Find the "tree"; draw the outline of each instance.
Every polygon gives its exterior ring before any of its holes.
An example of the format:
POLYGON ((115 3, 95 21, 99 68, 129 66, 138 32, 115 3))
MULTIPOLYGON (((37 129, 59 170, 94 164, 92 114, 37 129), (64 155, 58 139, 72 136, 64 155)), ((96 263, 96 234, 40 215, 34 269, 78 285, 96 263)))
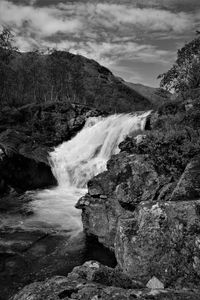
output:
POLYGON ((4 101, 9 102, 10 100, 9 94, 9 90, 13 90, 11 84, 15 78, 15 73, 11 67, 10 68, 10 63, 13 57, 13 54, 16 53, 17 48, 13 46, 14 36, 8 28, 4 27, 0 33, 0 97, 1 101, 0 105, 2 106, 4 103, 4 101))
POLYGON ((12 50, 17 48, 13 46, 14 36, 10 30, 11 29, 9 29, 5 27, 3 27, 2 32, 0 34, 0 47, 7 50, 12 50))
POLYGON ((4 63, 9 63, 9 59, 13 52, 18 50, 18 48, 13 45, 14 41, 14 36, 10 29, 6 27, 3 27, 2 31, 0 33, 0 58, 2 62, 2 59, 4 63))
POLYGON ((185 44, 182 48, 178 50, 177 54, 177 58, 174 64, 171 69, 164 73, 159 75, 158 78, 161 79, 160 87, 165 89, 169 91, 173 90, 177 93, 181 93, 187 91, 191 89, 200 88, 200 36, 198 36, 190 42, 185 44))

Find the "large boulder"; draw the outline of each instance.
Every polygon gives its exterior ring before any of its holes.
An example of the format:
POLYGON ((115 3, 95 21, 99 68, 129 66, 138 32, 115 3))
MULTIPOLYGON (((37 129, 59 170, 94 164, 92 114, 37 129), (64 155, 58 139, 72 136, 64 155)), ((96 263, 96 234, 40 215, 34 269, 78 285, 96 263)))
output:
POLYGON ((165 287, 190 287, 199 286, 200 272, 200 261, 199 242, 200 222, 199 213, 200 209, 199 186, 199 162, 198 158, 191 161, 178 182, 171 182, 171 178, 166 177, 157 173, 148 156, 130 154, 122 151, 120 154, 113 156, 107 165, 107 171, 94 177, 88 184, 88 194, 79 200, 77 207, 82 209, 82 218, 85 231, 87 235, 95 236, 107 247, 114 251, 119 267, 132 278, 142 280, 145 284, 154 276, 163 283, 165 287))
POLYGON ((200 223, 198 209, 200 202, 198 199, 197 201, 153 203, 141 203, 133 215, 128 217, 124 216, 120 217, 117 226, 117 233, 115 239, 115 243, 114 247, 117 260, 120 267, 133 278, 137 278, 146 282, 155 275, 166 287, 173 286, 179 287, 196 285, 199 286, 200 265, 199 238, 200 223))
POLYGON ((140 201, 152 201, 155 197, 161 183, 154 168, 145 156, 130 155, 124 152, 114 156, 113 156, 107 165, 108 170, 105 172, 98 175, 88 182, 88 194, 79 200, 79 201, 75 207, 84 209, 82 215, 84 228, 88 235, 96 235, 102 243, 113 249, 119 217, 123 214, 132 214, 140 201))

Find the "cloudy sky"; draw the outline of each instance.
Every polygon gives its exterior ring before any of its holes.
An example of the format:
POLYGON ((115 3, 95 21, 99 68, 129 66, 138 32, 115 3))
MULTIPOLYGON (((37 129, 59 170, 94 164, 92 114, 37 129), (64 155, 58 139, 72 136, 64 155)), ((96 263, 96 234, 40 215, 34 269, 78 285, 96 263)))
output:
POLYGON ((16 35, 16 42, 18 47, 23 51, 39 48, 52 47, 69 51, 73 53, 77 53, 96 60, 110 69, 115 74, 123 78, 128 81, 141 83, 157 87, 159 83, 156 79, 157 75, 167 70, 173 62, 176 56, 177 48, 181 47, 186 41, 190 41, 195 35, 196 29, 200 29, 200 0, 194 0, 77 0, 0 0, 0 24, 6 26, 10 26, 16 35))

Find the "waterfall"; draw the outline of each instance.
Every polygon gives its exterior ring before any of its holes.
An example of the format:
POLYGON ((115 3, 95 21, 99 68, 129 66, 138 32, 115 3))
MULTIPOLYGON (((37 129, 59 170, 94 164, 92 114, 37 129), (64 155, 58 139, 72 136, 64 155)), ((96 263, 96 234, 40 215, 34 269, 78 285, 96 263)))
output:
POLYGON ((128 135, 136 131, 144 129, 147 117, 150 112, 146 112, 142 114, 117 114, 106 117, 93 117, 88 119, 84 127, 75 137, 68 141, 63 143, 57 147, 50 154, 50 161, 53 173, 57 180, 58 184, 57 188, 48 189, 37 192, 34 196, 34 200, 32 203, 32 207, 35 213, 32 219, 48 226, 53 226, 67 231, 74 232, 79 231, 82 227, 80 215, 80 211, 74 207, 78 199, 86 193, 86 185, 89 179, 103 171, 106 170, 106 163, 113 154, 117 154, 119 151, 118 145, 128 135))

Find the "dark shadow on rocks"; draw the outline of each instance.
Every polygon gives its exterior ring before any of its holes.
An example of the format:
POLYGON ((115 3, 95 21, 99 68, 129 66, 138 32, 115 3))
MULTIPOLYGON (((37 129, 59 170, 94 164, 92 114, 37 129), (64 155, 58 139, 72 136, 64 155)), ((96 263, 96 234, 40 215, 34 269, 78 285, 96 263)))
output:
POLYGON ((86 260, 95 260, 99 262, 104 265, 114 268, 117 264, 117 263, 114 252, 113 252, 109 249, 105 247, 100 243, 98 241, 97 237, 93 236, 90 236, 86 238, 86 252, 85 257, 86 255, 86 260))
POLYGON ((57 182, 51 171, 51 167, 47 164, 41 161, 35 161, 35 160, 15 153, 12 157, 6 157, 1 164, 1 171, 2 175, 6 181, 10 185, 16 189, 23 191, 41 188, 44 188, 50 186, 56 186, 57 182))

